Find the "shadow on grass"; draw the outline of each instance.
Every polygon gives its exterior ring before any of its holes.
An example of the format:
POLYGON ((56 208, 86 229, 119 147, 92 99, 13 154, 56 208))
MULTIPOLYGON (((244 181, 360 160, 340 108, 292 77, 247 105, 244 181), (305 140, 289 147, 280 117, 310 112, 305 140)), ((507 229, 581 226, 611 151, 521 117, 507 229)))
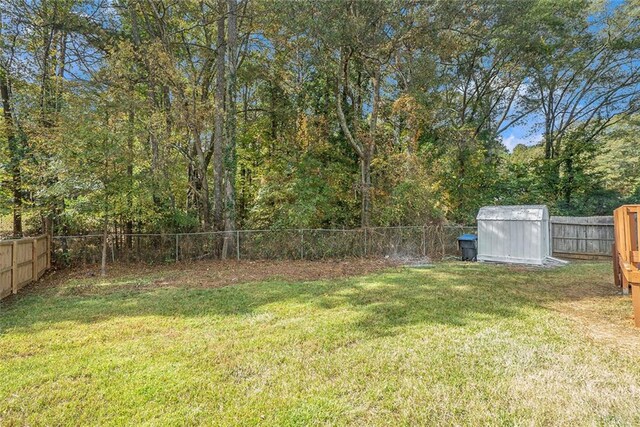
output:
POLYGON ((327 281, 294 283, 278 281, 246 284, 215 289, 169 288, 117 291, 94 295, 51 295, 35 292, 2 307, 3 314, 0 318, 0 335, 10 329, 22 331, 49 327, 60 322, 94 323, 114 318, 148 316, 185 317, 243 316, 265 310, 272 304, 291 304, 306 305, 321 312, 336 310, 336 316, 341 310, 356 311, 359 319, 353 326, 370 336, 379 336, 397 333, 398 329, 415 324, 429 323, 462 326, 479 319, 497 319, 521 315, 523 309, 541 306, 547 299, 570 297, 563 292, 566 280, 577 280, 575 273, 580 269, 558 270, 531 270, 473 264, 443 264, 427 270, 405 269, 364 277, 327 281))

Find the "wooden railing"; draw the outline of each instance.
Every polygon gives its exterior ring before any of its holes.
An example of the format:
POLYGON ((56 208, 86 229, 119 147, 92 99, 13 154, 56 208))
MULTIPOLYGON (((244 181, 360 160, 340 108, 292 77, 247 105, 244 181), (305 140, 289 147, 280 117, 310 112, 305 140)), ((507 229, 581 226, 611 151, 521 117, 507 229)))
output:
POLYGON ((640 238, 640 205, 626 205, 619 208, 614 211, 614 224, 615 242, 613 247, 614 259, 613 257, 614 276, 616 284, 622 288, 624 294, 628 294, 631 289, 636 326, 640 327, 640 250, 639 246, 640 238))
POLYGON ((0 299, 4 298, 12 294, 16 294, 21 288, 30 283, 39 279, 51 265, 51 243, 48 236, 43 235, 37 237, 0 241, 0 299))

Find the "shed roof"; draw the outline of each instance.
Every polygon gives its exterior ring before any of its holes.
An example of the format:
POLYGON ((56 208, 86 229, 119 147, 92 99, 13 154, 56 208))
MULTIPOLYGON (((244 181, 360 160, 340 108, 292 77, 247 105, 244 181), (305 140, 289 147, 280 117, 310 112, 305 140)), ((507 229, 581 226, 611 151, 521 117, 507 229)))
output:
POLYGON ((477 216, 477 220, 509 220, 530 221, 547 220, 549 219, 548 210, 545 205, 518 205, 514 206, 487 206, 480 208, 479 212, 477 216))

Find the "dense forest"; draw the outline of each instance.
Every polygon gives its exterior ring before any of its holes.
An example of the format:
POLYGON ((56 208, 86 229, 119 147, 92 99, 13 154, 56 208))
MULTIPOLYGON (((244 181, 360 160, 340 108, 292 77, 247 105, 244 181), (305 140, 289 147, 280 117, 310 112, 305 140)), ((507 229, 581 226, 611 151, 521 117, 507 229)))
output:
POLYGON ((56 234, 74 234, 106 230, 123 233, 282 228, 330 228, 472 222, 480 205, 546 203, 554 214, 609 214, 619 204, 640 201, 640 2, 569 0, 368 1, 359 0, 0 0, 0 87, 3 113, 0 125, 0 215, 10 219, 13 235, 43 231, 56 234))

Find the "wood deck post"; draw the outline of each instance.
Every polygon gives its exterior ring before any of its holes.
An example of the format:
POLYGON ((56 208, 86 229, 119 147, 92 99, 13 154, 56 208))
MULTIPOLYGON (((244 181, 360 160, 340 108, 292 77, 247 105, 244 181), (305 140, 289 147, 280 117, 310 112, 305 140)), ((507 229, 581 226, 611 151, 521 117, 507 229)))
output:
POLYGON ((616 282, 621 282, 623 295, 628 295, 631 290, 636 326, 640 327, 640 251, 639 247, 640 239, 640 205, 624 205, 614 211, 614 230, 615 234, 614 259, 614 274, 616 282))
POLYGON ((612 255, 613 265, 614 279, 614 283, 619 289, 622 285, 620 278, 619 263, 617 252, 617 250, 615 242, 612 245, 612 255))

